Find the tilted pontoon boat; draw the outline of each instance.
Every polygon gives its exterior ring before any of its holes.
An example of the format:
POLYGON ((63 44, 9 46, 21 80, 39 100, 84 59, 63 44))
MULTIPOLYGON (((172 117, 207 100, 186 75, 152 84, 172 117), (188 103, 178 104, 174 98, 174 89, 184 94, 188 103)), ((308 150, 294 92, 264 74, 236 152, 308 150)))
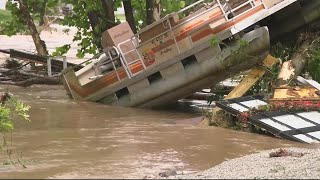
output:
POLYGON ((61 76, 66 90, 73 99, 93 101, 114 105, 136 107, 153 107, 167 104, 187 96, 202 88, 215 84, 242 70, 251 68, 262 60, 268 55, 269 47, 269 35, 267 27, 253 27, 254 24, 263 19, 295 2, 297 0, 238 0, 231 4, 223 3, 218 0, 211 3, 203 4, 201 8, 188 16, 180 19, 179 15, 188 9, 198 6, 204 1, 199 1, 179 11, 169 15, 141 30, 137 34, 133 34, 127 22, 122 23, 106 31, 102 38, 105 52, 83 68, 76 72, 71 67, 66 69, 61 76))

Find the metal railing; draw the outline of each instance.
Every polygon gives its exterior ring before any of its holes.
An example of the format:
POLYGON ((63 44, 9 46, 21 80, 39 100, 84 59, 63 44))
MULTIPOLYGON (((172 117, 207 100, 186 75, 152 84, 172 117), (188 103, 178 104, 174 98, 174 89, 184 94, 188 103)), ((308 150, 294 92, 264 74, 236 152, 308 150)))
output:
POLYGON ((143 61, 143 59, 140 53, 137 48, 136 44, 133 42, 138 42, 131 39, 137 39, 134 37, 130 39, 118 44, 118 48, 120 52, 120 59, 127 74, 129 78, 129 79, 141 72, 145 69, 146 69, 146 67, 143 61), (136 62, 140 62, 143 68, 143 69, 135 73, 133 73, 130 66, 133 64, 138 63, 136 62), (125 52, 122 51, 121 46, 128 43, 129 42, 131 42, 133 49, 129 51, 125 52), (135 54, 136 53, 138 57, 138 59, 133 60, 130 62, 129 63, 126 59, 126 55, 131 54, 129 53, 133 54, 131 53, 135 54))
MULTIPOLYGON (((111 63, 112 67, 116 74, 118 80, 120 80, 120 76, 118 71, 116 71, 120 68, 117 68, 115 62, 120 58, 121 61, 121 56, 117 48, 118 47, 112 46, 111 48, 107 50, 108 51, 104 53, 109 57, 109 60, 108 60, 104 62, 100 63, 98 62, 100 61, 96 62, 96 67, 99 68, 101 66, 106 65, 111 63), (116 52, 116 56, 114 58, 111 54, 112 49, 113 50, 116 52)), ((89 79, 96 79, 100 77, 104 76, 104 74, 100 74, 92 77, 89 77, 89 79)))
MULTIPOLYGON (((141 60, 144 69, 143 70, 146 68, 144 63, 141 57, 142 57, 140 53, 137 49, 147 44, 163 35, 167 33, 170 33, 174 42, 174 43, 179 55, 181 52, 179 46, 177 42, 176 35, 174 32, 174 30, 181 26, 206 13, 219 6, 215 5, 205 11, 202 12, 198 14, 184 22, 179 24, 176 26, 172 27, 169 17, 173 17, 172 16, 168 16, 162 20, 163 25, 165 21, 166 25, 167 23, 168 30, 167 30, 148 40, 136 46, 134 42, 134 38, 138 43, 139 41, 139 40, 138 36, 146 30, 142 31, 141 31, 134 35, 132 38, 118 44, 118 46, 119 50, 122 55, 123 64, 124 64, 127 73, 129 77, 130 78, 137 74, 133 74, 128 66, 127 59, 126 61, 125 55, 133 52, 135 50, 141 60), (126 43, 130 42, 134 45, 134 49, 127 52, 123 53, 121 46, 126 43)), ((202 0, 192 5, 187 8, 180 11, 178 12, 180 13, 204 1, 205 0, 202 0)), ((138 60, 134 61, 137 62, 138 60)), ((165 24, 164 27, 166 27, 165 24)))
MULTIPOLYGON (((137 74, 142 71, 146 68, 141 55, 137 49, 149 43, 163 35, 167 33, 170 33, 173 40, 178 53, 177 55, 181 53, 177 40, 177 36, 180 34, 175 34, 175 30, 180 27, 193 20, 201 16, 218 7, 221 11, 226 21, 230 21, 236 17, 241 15, 262 4, 261 0, 257 5, 253 0, 248 0, 235 8, 231 9, 226 12, 224 9, 224 5, 221 4, 220 0, 216 0, 216 4, 206 10, 199 13, 183 22, 176 25, 172 27, 170 20, 171 17, 173 17, 173 14, 168 15, 161 20, 161 22, 156 23, 149 26, 143 29, 139 32, 133 35, 133 37, 125 41, 118 44, 118 48, 120 52, 120 57, 126 70, 128 77, 131 78, 137 74), (138 35, 161 23, 167 30, 148 40, 138 45, 133 42, 141 42, 138 35), (140 61, 144 69, 134 74, 131 72, 130 65, 140 61), (229 14, 233 13, 248 4, 250 4, 251 8, 235 16, 228 18, 229 14), (136 53, 140 59, 137 59, 132 62, 128 63, 125 55, 136 51, 136 53), (122 46, 126 43, 131 42, 134 48, 127 52, 122 52, 122 46)), ((200 0, 195 3, 188 6, 184 8, 176 13, 179 14, 205 1, 206 0, 200 0)), ((192 40, 189 33, 187 38, 189 38, 191 42, 192 40)), ((195 28, 198 29, 204 26, 199 26, 195 28)), ((191 49, 193 46, 193 41, 192 43, 191 49)), ((211 22, 216 19, 209 21, 211 22)))
POLYGON ((66 69, 67 67, 67 61, 66 56, 56 56, 54 57, 47 57, 47 71, 48 77, 52 77, 53 76, 52 72, 52 68, 51 61, 53 59, 61 58, 63 59, 62 64, 63 62, 63 69, 66 69))

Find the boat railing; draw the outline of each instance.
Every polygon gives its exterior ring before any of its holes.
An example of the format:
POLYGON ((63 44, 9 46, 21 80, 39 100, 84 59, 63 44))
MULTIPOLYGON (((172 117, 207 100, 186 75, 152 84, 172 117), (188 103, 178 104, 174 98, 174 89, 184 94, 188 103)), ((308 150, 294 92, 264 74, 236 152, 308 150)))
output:
MULTIPOLYGON (((162 23, 167 22, 165 23, 169 25, 169 29, 148 40, 141 43, 135 48, 139 48, 149 43, 159 37, 169 32, 170 32, 175 36, 173 37, 176 44, 177 49, 179 49, 179 48, 176 42, 176 35, 174 34, 174 30, 179 27, 195 19, 208 12, 217 7, 219 6, 217 5, 215 5, 204 11, 185 21, 184 22, 172 27, 171 23, 169 19, 170 16, 168 14, 167 18, 163 18, 162 21, 162 23)), ((118 48, 120 49, 119 45, 122 45, 130 41, 133 41, 134 39, 140 41, 139 39, 139 35, 144 32, 145 32, 145 30, 137 33, 130 39, 127 40, 121 43, 119 43, 118 48)), ((181 10, 178 12, 180 13, 204 1, 205 0, 201 0, 187 7, 189 8, 181 10)))
MULTIPOLYGON (((103 52, 109 57, 109 60, 102 62, 96 62, 96 67, 99 68, 101 66, 105 65, 112 64, 112 67, 116 74, 118 80, 120 80, 120 76, 117 70, 118 69, 120 68, 117 68, 115 62, 119 59, 121 54, 119 52, 117 48, 118 47, 113 46, 109 49, 105 51, 107 52, 103 52), (116 56, 112 56, 111 53, 112 49, 113 50, 115 51, 117 55, 116 56)), ((101 74, 100 74, 92 77, 89 77, 89 79, 96 79, 105 75, 101 74)))
MULTIPOLYGON (((122 61, 127 73, 128 77, 130 78, 134 76, 139 72, 133 74, 130 68, 130 65, 140 61, 143 66, 143 71, 146 67, 142 58, 142 56, 138 49, 151 42, 163 35, 167 33, 170 33, 173 40, 178 53, 177 54, 178 56, 181 52, 177 40, 178 33, 174 33, 176 29, 197 18, 207 13, 215 8, 219 7, 226 21, 230 21, 234 18, 246 13, 259 5, 263 4, 260 0, 258 4, 252 0, 248 0, 232 9, 225 11, 224 7, 225 6, 221 4, 220 0, 216 0, 216 4, 206 10, 199 13, 183 22, 180 23, 174 26, 171 25, 170 18, 174 15, 170 14, 165 17, 156 24, 148 26, 149 28, 144 29, 137 33, 133 35, 133 37, 125 41, 118 44, 118 48, 120 52, 122 61), (162 22, 164 27, 168 27, 168 30, 165 31, 152 38, 148 39, 142 43, 141 42, 139 35, 152 27, 162 22), (252 7, 239 14, 230 18, 228 16, 248 4, 252 7), (135 52, 140 59, 137 59, 129 63, 125 55, 135 52), (129 42, 135 47, 131 50, 124 53, 122 49, 122 46, 129 42), (134 42, 140 43, 138 44, 134 42)), ((195 6, 200 3, 204 2, 204 0, 201 0, 184 8, 177 12, 178 14, 183 12, 195 6)), ((187 38, 192 42, 191 33, 189 33, 187 38)), ((193 41, 191 44, 191 49, 193 46, 193 41)), ((201 25, 195 28, 198 29, 201 25)))
POLYGON ((234 8, 229 10, 228 12, 224 12, 225 15, 228 20, 229 20, 228 16, 230 15, 228 14, 233 14, 233 13, 241 8, 242 8, 247 5, 250 4, 251 6, 252 7, 243 12, 229 19, 232 19, 246 13, 251 10, 251 9, 261 5, 262 4, 263 4, 260 0, 259 2, 261 3, 254 3, 254 1, 252 0, 247 0, 247 1, 238 6, 234 8))
POLYGON ((129 79, 146 69, 146 67, 143 61, 143 59, 140 53, 137 48, 136 41, 137 43, 138 39, 134 37, 133 37, 130 39, 125 41, 118 44, 118 48, 120 55, 120 59, 129 78, 129 79), (133 73, 131 69, 131 65, 136 64, 136 63, 140 63, 141 64, 143 68, 141 70, 134 73, 133 73), (129 41, 133 47, 133 49, 125 52, 123 52, 121 47, 126 44, 128 43, 129 41), (130 62, 127 61, 126 56, 127 55, 132 53, 137 54, 138 59, 133 60, 130 62), (137 40, 134 40, 135 39, 137 40))
MULTIPOLYGON (((121 60, 120 55, 121 55, 118 50, 115 46, 111 46, 113 47, 107 51, 108 55, 110 60, 108 61, 111 61, 113 67, 116 72, 117 79, 120 80, 120 77, 115 64, 115 61, 120 58, 121 60), (116 52, 117 56, 113 57, 112 58, 111 51, 113 48, 116 52)), ((106 65, 108 63, 107 61, 106 65)))

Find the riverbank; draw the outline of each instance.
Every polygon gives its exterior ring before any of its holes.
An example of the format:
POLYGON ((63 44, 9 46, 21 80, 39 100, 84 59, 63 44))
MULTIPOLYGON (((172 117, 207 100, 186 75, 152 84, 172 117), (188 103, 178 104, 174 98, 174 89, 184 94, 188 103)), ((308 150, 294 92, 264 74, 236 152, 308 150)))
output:
POLYGON ((169 176, 170 179, 290 179, 320 179, 320 149, 319 145, 314 145, 315 149, 297 148, 287 148, 288 152, 293 152, 294 154, 303 153, 303 156, 269 157, 269 153, 276 151, 276 149, 263 151, 257 153, 234 159, 226 161, 207 170, 198 173, 186 175, 169 176))

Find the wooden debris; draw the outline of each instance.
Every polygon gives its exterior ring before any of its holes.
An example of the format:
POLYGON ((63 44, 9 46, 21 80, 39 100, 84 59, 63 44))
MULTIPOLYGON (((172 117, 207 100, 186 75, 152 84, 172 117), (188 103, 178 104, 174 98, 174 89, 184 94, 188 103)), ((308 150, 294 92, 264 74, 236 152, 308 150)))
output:
MULTIPOLYGON (((265 73, 267 71, 262 67, 256 67, 251 70, 251 71, 239 84, 239 85, 234 88, 224 99, 230 99, 240 97, 244 95, 265 73)), ((268 68, 269 68, 278 63, 279 63, 279 60, 276 58, 270 55, 269 54, 266 58, 265 60, 264 58, 263 65, 268 68)), ((201 125, 205 125, 205 126, 210 124, 209 120, 207 118, 203 118, 205 119, 199 124, 201 125)), ((213 116, 221 109, 218 107, 216 107, 212 109, 212 112, 213 116)))
POLYGON ((293 101, 291 100, 297 101, 301 100, 308 101, 320 101, 320 98, 318 94, 315 92, 319 91, 313 87, 301 87, 297 86, 299 87, 278 87, 274 88, 274 92, 273 97, 268 101, 293 101))
MULTIPOLYGON (((240 83, 240 84, 233 89, 224 99, 228 99, 240 97, 244 95, 266 72, 264 68, 260 67, 256 67, 251 70, 251 71, 240 83)), ((263 65, 268 68, 269 68, 278 63, 280 61, 274 57, 270 55, 269 54, 263 62, 263 65)))
MULTIPOLYGON (((8 54, 10 54, 10 57, 13 58, 22 60, 30 62, 43 64, 47 64, 47 57, 45 57, 34 54, 21 51, 12 49, 8 50, 6 50, 0 49, 0 52, 8 54)), ((63 69, 63 62, 59 60, 55 59, 52 59, 51 62, 52 67, 55 68, 60 71, 63 69)), ((67 62, 67 66, 74 66, 78 67, 76 68, 77 70, 84 66, 82 65, 78 65, 73 63, 67 62)))
POLYGON ((292 79, 299 75, 302 71, 305 65, 307 60, 304 54, 309 48, 312 42, 312 40, 311 38, 307 38, 303 37, 305 36, 304 34, 300 36, 299 41, 302 43, 299 43, 300 45, 296 53, 292 56, 291 60, 288 61, 283 63, 282 67, 278 76, 275 86, 279 87, 280 86, 288 86, 292 79))
POLYGON ((49 77, 42 75, 30 72, 28 72, 21 70, 13 70, 4 68, 0 68, 0 73, 2 73, 10 77, 2 77, 0 84, 9 85, 14 85, 26 87, 35 84, 41 84, 56 85, 61 84, 59 77, 49 77), (21 76, 24 78, 19 78, 14 81, 11 79, 15 79, 14 76, 21 76))
POLYGON ((289 151, 290 150, 280 148, 280 149, 274 152, 269 153, 269 157, 271 158, 276 157, 285 157, 289 156, 296 157, 301 157, 305 154, 304 153, 300 153, 289 151))

